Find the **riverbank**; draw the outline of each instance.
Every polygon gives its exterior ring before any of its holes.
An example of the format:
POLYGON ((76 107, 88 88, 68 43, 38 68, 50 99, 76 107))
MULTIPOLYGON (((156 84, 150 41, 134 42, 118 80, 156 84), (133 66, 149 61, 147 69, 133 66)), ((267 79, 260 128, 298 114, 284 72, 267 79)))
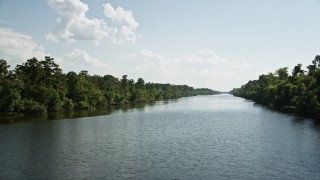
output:
POLYGON ((307 70, 303 70, 301 64, 297 64, 293 69, 291 75, 288 71, 288 67, 280 68, 273 73, 272 73, 260 75, 258 80, 252 80, 238 88, 233 89, 230 93, 236 96, 245 98, 281 112, 298 114, 300 116, 320 119, 320 56, 317 54, 311 65, 307 66, 307 70))
POLYGON ((185 97, 199 95, 210 95, 220 93, 207 88, 195 88, 185 85, 164 84, 160 83, 146 82, 141 77, 136 80, 129 79, 127 75, 123 75, 120 79, 108 74, 103 76, 95 75, 90 75, 87 71, 83 70, 78 73, 71 71, 65 74, 59 67, 59 65, 54 62, 54 58, 46 56, 43 61, 36 58, 28 59, 24 64, 19 64, 12 70, 9 69, 10 65, 4 60, 0 59, 0 67, 2 68, 0 74, 0 113, 8 115, 33 114, 46 114, 49 112, 61 112, 80 109, 84 109, 91 110, 103 104, 113 105, 149 103, 164 99, 176 99, 181 97, 185 97))

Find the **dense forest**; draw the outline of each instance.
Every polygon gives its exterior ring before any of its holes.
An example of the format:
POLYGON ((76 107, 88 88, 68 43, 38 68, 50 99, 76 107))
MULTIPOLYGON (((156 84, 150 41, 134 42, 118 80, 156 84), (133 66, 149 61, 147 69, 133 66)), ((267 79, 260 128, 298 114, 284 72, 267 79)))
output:
POLYGON ((294 68, 290 74, 287 67, 281 68, 275 71, 275 73, 270 73, 266 75, 260 75, 258 80, 249 81, 248 83, 239 88, 231 90, 231 94, 248 99, 250 99, 256 102, 267 106, 273 109, 289 113, 295 113, 303 116, 316 118, 320 118, 320 57, 318 54, 313 61, 311 65, 307 66, 307 70, 303 70, 302 65, 298 63, 294 68))
POLYGON ((69 110, 76 109, 91 109, 99 105, 107 105, 151 102, 164 99, 173 99, 188 96, 217 94, 218 92, 207 88, 195 89, 186 85, 179 85, 152 83, 147 83, 141 78, 137 79, 136 83, 133 79, 128 79, 127 75, 123 75, 121 79, 116 78, 111 75, 100 76, 96 75, 90 75, 84 70, 79 73, 72 72, 64 73, 54 61, 52 57, 45 57, 44 61, 35 58, 29 59, 24 63, 16 66, 14 70, 10 70, 10 67, 5 60, 0 59, 0 115, 21 114, 19 113, 32 114, 69 110))

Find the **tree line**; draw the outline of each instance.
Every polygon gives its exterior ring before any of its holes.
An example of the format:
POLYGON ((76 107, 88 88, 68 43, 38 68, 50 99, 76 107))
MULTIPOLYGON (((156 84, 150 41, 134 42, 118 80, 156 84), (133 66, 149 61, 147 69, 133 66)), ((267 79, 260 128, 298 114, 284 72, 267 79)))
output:
POLYGON ((250 81, 246 84, 241 86, 240 88, 236 88, 231 91, 231 94, 248 99, 250 99, 256 102, 267 106, 273 109, 289 113, 295 113, 307 117, 320 118, 320 57, 318 54, 312 62, 312 64, 307 66, 305 71, 302 67, 302 64, 297 64, 293 69, 290 74, 287 67, 281 68, 275 71, 275 73, 271 73, 264 75, 260 75, 258 80, 254 80, 250 81))
POLYGON ((21 114, 19 113, 34 114, 69 110, 78 109, 91 109, 99 105, 107 105, 151 102, 164 99, 172 99, 189 96, 202 95, 211 95, 219 93, 206 88, 197 89, 184 85, 178 85, 154 83, 147 83, 141 78, 137 79, 136 83, 133 79, 128 79, 127 75, 123 75, 121 80, 111 75, 100 76, 98 75, 90 75, 84 70, 78 73, 72 71, 67 73, 63 73, 58 64, 55 63, 53 58, 46 56, 44 60, 39 60, 36 58, 29 59, 24 63, 16 66, 14 70, 10 70, 10 67, 5 60, 0 59, 0 115, 21 114))

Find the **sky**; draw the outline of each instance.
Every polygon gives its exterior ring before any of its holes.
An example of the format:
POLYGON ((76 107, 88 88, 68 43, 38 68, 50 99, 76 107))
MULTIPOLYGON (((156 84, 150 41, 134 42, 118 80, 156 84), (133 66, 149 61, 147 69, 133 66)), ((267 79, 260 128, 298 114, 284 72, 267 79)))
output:
POLYGON ((28 59, 35 57, 42 61, 46 55, 55 58, 56 63, 60 65, 64 72, 86 70, 92 75, 96 74, 101 76, 109 74, 119 78, 123 75, 128 75, 128 78, 136 80, 141 77, 147 82, 153 82, 177 84, 184 84, 198 88, 204 87, 222 91, 228 91, 257 78, 262 74, 273 72, 280 67, 289 67, 290 71, 296 64, 301 63, 305 67, 310 64, 316 55, 320 54, 320 0, 192 0, 100 0, 0 0, 0 59, 5 59, 13 68, 18 64, 22 64, 28 59))

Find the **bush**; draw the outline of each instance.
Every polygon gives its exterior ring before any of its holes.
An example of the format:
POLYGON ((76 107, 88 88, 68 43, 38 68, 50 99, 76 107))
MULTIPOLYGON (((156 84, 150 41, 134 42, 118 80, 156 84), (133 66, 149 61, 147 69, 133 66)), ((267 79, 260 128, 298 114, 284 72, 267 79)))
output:
POLYGON ((18 109, 17 111, 22 113, 33 114, 45 114, 47 111, 45 106, 39 104, 39 103, 32 100, 28 100, 24 99, 19 102, 17 107, 18 109))
POLYGON ((73 110, 74 109, 74 105, 71 99, 66 99, 64 103, 63 109, 64 108, 66 110, 73 110))
POLYGON ((81 101, 77 104, 77 108, 80 109, 92 109, 92 106, 86 101, 81 101))
POLYGON ((282 108, 281 106, 281 111, 285 113, 295 113, 296 111, 296 110, 295 106, 283 106, 282 108))

